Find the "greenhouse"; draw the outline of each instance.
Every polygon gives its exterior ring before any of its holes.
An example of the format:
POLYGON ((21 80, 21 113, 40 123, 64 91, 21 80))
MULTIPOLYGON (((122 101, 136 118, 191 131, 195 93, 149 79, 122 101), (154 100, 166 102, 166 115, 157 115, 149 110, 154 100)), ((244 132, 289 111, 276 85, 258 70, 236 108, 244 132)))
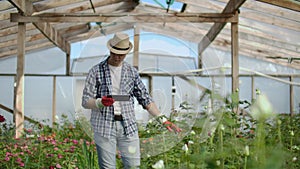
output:
MULTIPOLYGON (((35 169, 61 168, 68 169, 99 169, 101 155, 92 122, 95 118, 92 108, 86 108, 83 100, 92 68, 101 63, 109 63, 113 50, 107 45, 121 32, 129 37, 131 47, 124 60, 138 73, 140 79, 160 114, 156 116, 140 99, 137 91, 132 98, 133 113, 138 136, 140 163, 136 168, 147 169, 248 169, 296 169, 300 167, 300 2, 296 0, 160 0, 22 0, 0 0, 0 7, 0 169, 20 168, 35 169), (168 129, 175 126, 180 130, 172 131, 168 129)), ((126 168, 126 154, 118 148, 113 152, 115 169, 126 168)), ((127 116, 123 107, 114 103, 103 108, 98 107, 96 96, 92 103, 99 109, 111 107, 113 111, 122 108, 120 124, 125 125, 127 116)), ((129 153, 135 152, 134 148, 127 146, 129 153)), ((116 114, 112 114, 113 124, 117 126, 115 121, 116 114)), ((117 100, 117 96, 113 95, 113 99, 117 100)), ((103 96, 100 100, 103 105, 103 96)))

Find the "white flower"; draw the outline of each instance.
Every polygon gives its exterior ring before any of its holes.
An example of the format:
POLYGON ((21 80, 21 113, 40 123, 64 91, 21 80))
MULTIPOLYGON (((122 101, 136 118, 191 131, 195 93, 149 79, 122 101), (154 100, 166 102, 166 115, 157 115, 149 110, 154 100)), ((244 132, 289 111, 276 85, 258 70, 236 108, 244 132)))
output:
POLYGON ((292 161, 294 162, 297 161, 297 157, 293 157, 292 161))
POLYGON ((251 115, 255 120, 264 121, 269 118, 274 117, 276 115, 273 111, 272 105, 271 104, 268 99, 265 95, 259 95, 256 101, 255 102, 251 107, 251 111, 250 112, 251 115))
POLYGON ((182 148, 183 152, 184 150, 186 154, 188 152, 188 148, 187 144, 184 144, 184 146, 182 148))
POLYGON ((190 133, 191 135, 195 135, 196 134, 194 130, 193 129, 190 133))
POLYGON ((282 122, 279 118, 277 122, 279 126, 280 124, 281 126, 282 122))
POLYGON ((152 166, 153 169, 164 169, 164 161, 162 160, 160 160, 153 165, 152 166))
POLYGON ((249 156, 250 152, 249 154, 249 146, 247 144, 245 147, 245 155, 248 156, 249 156))
POLYGON ((217 160, 216 163, 217 166, 220 166, 221 163, 220 160, 217 160))
POLYGON ((55 115, 55 119, 58 120, 59 120, 59 116, 57 115, 55 115))
POLYGON ((153 121, 152 119, 151 119, 147 122, 151 124, 153 121))
POLYGON ((261 93, 259 89, 256 89, 256 95, 260 95, 260 93, 261 93))
POLYGON ((189 140, 188 143, 188 145, 193 144, 195 143, 191 140, 189 140))
POLYGON ((225 129, 224 125, 222 124, 221 123, 220 128, 223 132, 225 129))

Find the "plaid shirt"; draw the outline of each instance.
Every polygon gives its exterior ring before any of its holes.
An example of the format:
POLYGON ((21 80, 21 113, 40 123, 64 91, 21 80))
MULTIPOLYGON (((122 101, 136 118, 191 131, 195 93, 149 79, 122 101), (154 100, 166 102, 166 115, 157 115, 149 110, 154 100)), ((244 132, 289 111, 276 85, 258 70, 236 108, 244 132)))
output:
MULTIPOLYGON (((127 136, 131 136, 138 131, 136 119, 134 111, 134 96, 141 106, 145 107, 153 101, 149 94, 138 73, 137 70, 126 62, 123 62, 120 87, 120 95, 130 95, 130 101, 126 101, 120 102, 121 106, 121 111, 123 118, 125 133, 127 136)), ((89 99, 94 98, 100 98, 103 96, 112 95, 112 86, 110 73, 108 64, 107 59, 94 66, 90 69, 88 74, 86 78, 85 85, 83 92, 82 101, 82 105, 85 109, 89 99)), ((114 123, 114 107, 112 106, 96 109, 92 109, 92 112, 90 121, 92 125, 94 132, 98 133, 105 137, 110 137, 113 131, 112 130, 114 123)))

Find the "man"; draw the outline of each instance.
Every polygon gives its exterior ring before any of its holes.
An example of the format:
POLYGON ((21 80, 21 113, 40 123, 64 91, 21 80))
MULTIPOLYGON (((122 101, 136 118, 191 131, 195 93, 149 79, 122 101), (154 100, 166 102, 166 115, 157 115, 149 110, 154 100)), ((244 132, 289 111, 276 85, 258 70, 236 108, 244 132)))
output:
MULTIPOLYGON (((94 66, 90 69, 85 82, 85 86, 83 91, 82 106, 87 109, 92 109, 91 119, 90 120, 93 128, 95 141, 97 149, 99 165, 101 169, 111 169, 116 168, 116 149, 118 148, 121 154, 123 164, 125 168, 138 168, 140 164, 140 147, 137 124, 134 111, 134 97, 136 98, 139 104, 143 106, 150 114, 156 117, 162 115, 150 96, 139 75, 136 69, 123 60, 131 50, 133 46, 129 39, 128 35, 120 32, 115 34, 112 39, 107 42, 107 46, 110 51, 110 55, 105 60, 94 66), (117 95, 128 96, 128 100, 124 100, 120 101, 113 96, 117 95)), ((166 124, 166 126, 170 131, 181 132, 179 128, 165 118, 163 118, 162 123, 166 124)))

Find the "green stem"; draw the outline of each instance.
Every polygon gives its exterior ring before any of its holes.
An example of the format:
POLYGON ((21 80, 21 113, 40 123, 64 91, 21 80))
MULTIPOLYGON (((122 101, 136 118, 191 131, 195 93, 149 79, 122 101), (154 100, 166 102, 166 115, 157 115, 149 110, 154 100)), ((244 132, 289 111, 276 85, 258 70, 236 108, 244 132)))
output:
POLYGON ((223 132, 220 126, 219 128, 219 132, 220 146, 221 160, 221 168, 224 169, 224 164, 223 149, 223 132))
POLYGON ((281 130, 280 125, 278 125, 278 137, 280 145, 282 145, 282 143, 281 130))
POLYGON ((247 156, 245 156, 244 163, 244 169, 248 168, 247 167, 247 156))
POLYGON ((261 166, 258 168, 264 168, 265 164, 265 159, 266 161, 265 156, 265 128, 264 121, 260 121, 258 124, 256 140, 256 153, 258 162, 258 166, 261 166))
POLYGON ((165 133, 163 133, 163 144, 164 142, 163 147, 164 157, 164 161, 167 167, 168 166, 167 155, 166 157, 167 153, 166 155, 166 149, 165 144, 166 146, 165 137, 165 133))
POLYGON ((39 143, 39 148, 38 153, 39 151, 38 158, 38 168, 40 168, 41 158, 41 153, 42 155, 41 150, 42 144, 42 140, 40 140, 39 143))

